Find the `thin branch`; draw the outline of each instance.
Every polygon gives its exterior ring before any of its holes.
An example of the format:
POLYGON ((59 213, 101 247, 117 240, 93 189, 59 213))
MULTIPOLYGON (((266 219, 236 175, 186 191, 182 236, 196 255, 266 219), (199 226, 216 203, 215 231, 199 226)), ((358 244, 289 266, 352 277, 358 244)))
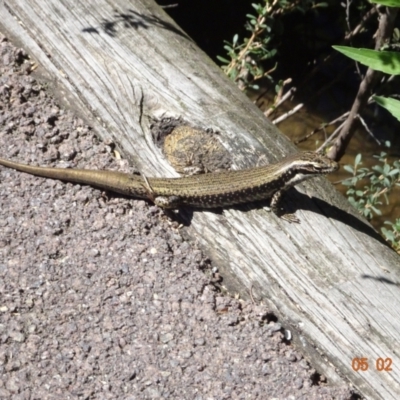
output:
MULTIPOLYGON (((301 88, 306 85, 308 81, 312 79, 317 72, 323 67, 325 67, 341 54, 337 52, 330 53, 330 54, 322 60, 322 62, 315 66, 311 72, 307 75, 303 81, 298 87, 301 88)), ((369 20, 374 16, 377 11, 375 7, 373 7, 363 16, 359 25, 351 32, 346 35, 343 39, 342 44, 350 43, 349 42, 353 37, 357 35, 369 20)))
POLYGON ((344 120, 349 114, 349 112, 347 112, 331 121, 330 122, 321 124, 318 128, 316 128, 308 134, 302 138, 294 142, 296 145, 305 141, 315 134, 321 131, 321 130, 325 130, 326 127, 336 124, 336 123, 344 120))
POLYGON ((163 5, 159 6, 164 9, 173 8, 177 7, 180 5, 177 3, 175 4, 163 5))
POLYGON ((275 125, 281 122, 301 109, 304 105, 305 104, 301 103, 297 105, 293 108, 293 109, 287 112, 271 122, 275 125))
POLYGON ((351 39, 358 34, 365 25, 368 20, 377 12, 376 7, 372 7, 362 18, 359 24, 350 32, 344 37, 345 42, 347 42, 351 39))
POLYGON ((316 152, 320 152, 331 143, 334 138, 339 134, 345 123, 345 120, 343 123, 338 126, 335 130, 325 141, 316 151, 316 152))
POLYGON ((363 126, 364 128, 369 134, 376 142, 379 145, 381 145, 381 142, 377 139, 373 133, 369 128, 367 124, 363 118, 358 114, 357 117, 363 126))
POLYGON ((285 101, 290 97, 296 92, 296 89, 297 88, 293 87, 287 91, 283 96, 281 95, 280 97, 278 96, 273 105, 267 109, 264 113, 265 116, 268 117, 285 101))

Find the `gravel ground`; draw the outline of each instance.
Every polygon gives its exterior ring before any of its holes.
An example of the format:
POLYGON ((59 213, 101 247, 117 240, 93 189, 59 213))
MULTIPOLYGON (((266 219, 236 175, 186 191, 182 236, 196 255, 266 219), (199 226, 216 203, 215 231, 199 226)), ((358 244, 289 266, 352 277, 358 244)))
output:
MULTIPOLYGON (((83 186, 43 179, 0 167, 0 399, 293 399, 359 399, 345 383, 340 387, 331 387, 290 343, 285 343, 279 321, 261 304, 254 304, 222 295, 216 287, 212 266, 200 251, 182 239, 178 224, 169 220, 160 209, 143 201, 129 199, 83 186)), ((25 53, 0 36, 0 156, 28 163, 66 167, 130 170, 126 162, 115 158, 111 146, 99 141, 85 122, 58 105, 30 73, 30 63, 25 53)))

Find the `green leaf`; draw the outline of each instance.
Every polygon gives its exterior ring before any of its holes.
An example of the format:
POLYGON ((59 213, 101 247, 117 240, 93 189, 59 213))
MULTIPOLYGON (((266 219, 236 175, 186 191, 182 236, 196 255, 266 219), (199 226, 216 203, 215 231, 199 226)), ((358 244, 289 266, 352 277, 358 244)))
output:
POLYGON ((384 164, 383 171, 383 173, 385 176, 389 174, 390 170, 390 168, 391 168, 389 164, 384 164))
POLYGON ((360 164, 362 156, 360 152, 355 158, 355 165, 358 166, 360 164))
POLYGON ((392 231, 390 231, 383 227, 384 228, 381 228, 382 233, 383 233, 387 240, 391 241, 395 241, 395 237, 392 231))
POLYGON ((364 209, 362 212, 363 215, 366 219, 371 220, 372 218, 372 214, 371 210, 367 209, 364 209))
POLYGON ((344 167, 344 171, 345 170, 348 172, 353 174, 354 172, 354 170, 352 166, 350 165, 345 165, 344 167))
POLYGON ((375 3, 390 7, 400 7, 400 0, 371 0, 372 3, 375 3))
POLYGON ((230 75, 229 74, 230 79, 235 80, 237 76, 239 71, 235 68, 233 70, 232 68, 230 75))
POLYGON ((380 210, 373 206, 371 206, 371 208, 375 213, 376 215, 381 216, 382 214, 382 212, 380 210))
POLYGON ((380 174, 384 174, 384 172, 382 166, 378 165, 374 165, 371 169, 374 171, 378 172, 380 174))
POLYGON ((238 34, 235 34, 233 38, 233 43, 232 41, 233 46, 237 46, 236 45, 238 41, 238 37, 239 38, 238 34))
POLYGON ((226 59, 220 56, 216 56, 218 60, 222 62, 223 63, 230 64, 228 63, 231 62, 226 59))
POLYGON ((387 98, 379 96, 373 96, 373 98, 376 102, 378 104, 389 111, 394 117, 400 121, 400 101, 392 98, 387 98))
POLYGON ((369 49, 356 49, 351 47, 343 46, 333 46, 334 49, 340 52, 350 58, 377 71, 381 71, 388 74, 395 75, 400 75, 400 53, 396 52, 382 51, 377 51, 369 49))

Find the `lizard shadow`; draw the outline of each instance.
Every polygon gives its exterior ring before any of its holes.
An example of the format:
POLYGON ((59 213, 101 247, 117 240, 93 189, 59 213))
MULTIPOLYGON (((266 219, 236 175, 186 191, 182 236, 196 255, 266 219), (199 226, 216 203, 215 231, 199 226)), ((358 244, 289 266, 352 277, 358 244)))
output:
MULTIPOLYGON (((317 197, 310 197, 298 191, 292 187, 283 197, 281 205, 285 213, 295 214, 297 210, 305 210, 313 212, 341 222, 351 227, 356 230, 369 236, 383 244, 390 247, 383 238, 373 227, 356 216, 348 212, 317 197)), ((195 211, 203 211, 206 209, 190 207, 182 207, 176 212, 167 212, 169 217, 186 226, 190 226, 195 211)), ((264 208, 270 204, 270 200, 261 201, 239 205, 231 206, 223 208, 207 209, 207 212, 218 214, 222 214, 224 209, 229 209, 238 210, 243 212, 247 212, 264 208)), ((275 218, 274 214, 270 214, 275 218)))

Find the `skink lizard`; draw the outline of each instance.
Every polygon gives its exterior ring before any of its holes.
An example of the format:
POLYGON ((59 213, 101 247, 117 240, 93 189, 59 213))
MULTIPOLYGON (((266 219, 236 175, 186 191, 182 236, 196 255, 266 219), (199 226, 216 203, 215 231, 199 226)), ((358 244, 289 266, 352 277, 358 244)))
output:
POLYGON ((181 206, 190 206, 202 208, 210 208, 223 207, 267 199, 271 199, 270 207, 273 212, 279 216, 292 222, 298 222, 296 217, 289 215, 280 215, 278 205, 282 195, 289 188, 303 181, 318 175, 322 175, 336 171, 339 167, 338 163, 320 154, 312 152, 301 152, 287 157, 276 163, 248 169, 201 174, 178 178, 147 178, 143 176, 111 171, 76 169, 67 169, 31 166, 0 158, 0 165, 38 176, 83 184, 134 197, 146 199, 163 208, 177 208, 181 206))

